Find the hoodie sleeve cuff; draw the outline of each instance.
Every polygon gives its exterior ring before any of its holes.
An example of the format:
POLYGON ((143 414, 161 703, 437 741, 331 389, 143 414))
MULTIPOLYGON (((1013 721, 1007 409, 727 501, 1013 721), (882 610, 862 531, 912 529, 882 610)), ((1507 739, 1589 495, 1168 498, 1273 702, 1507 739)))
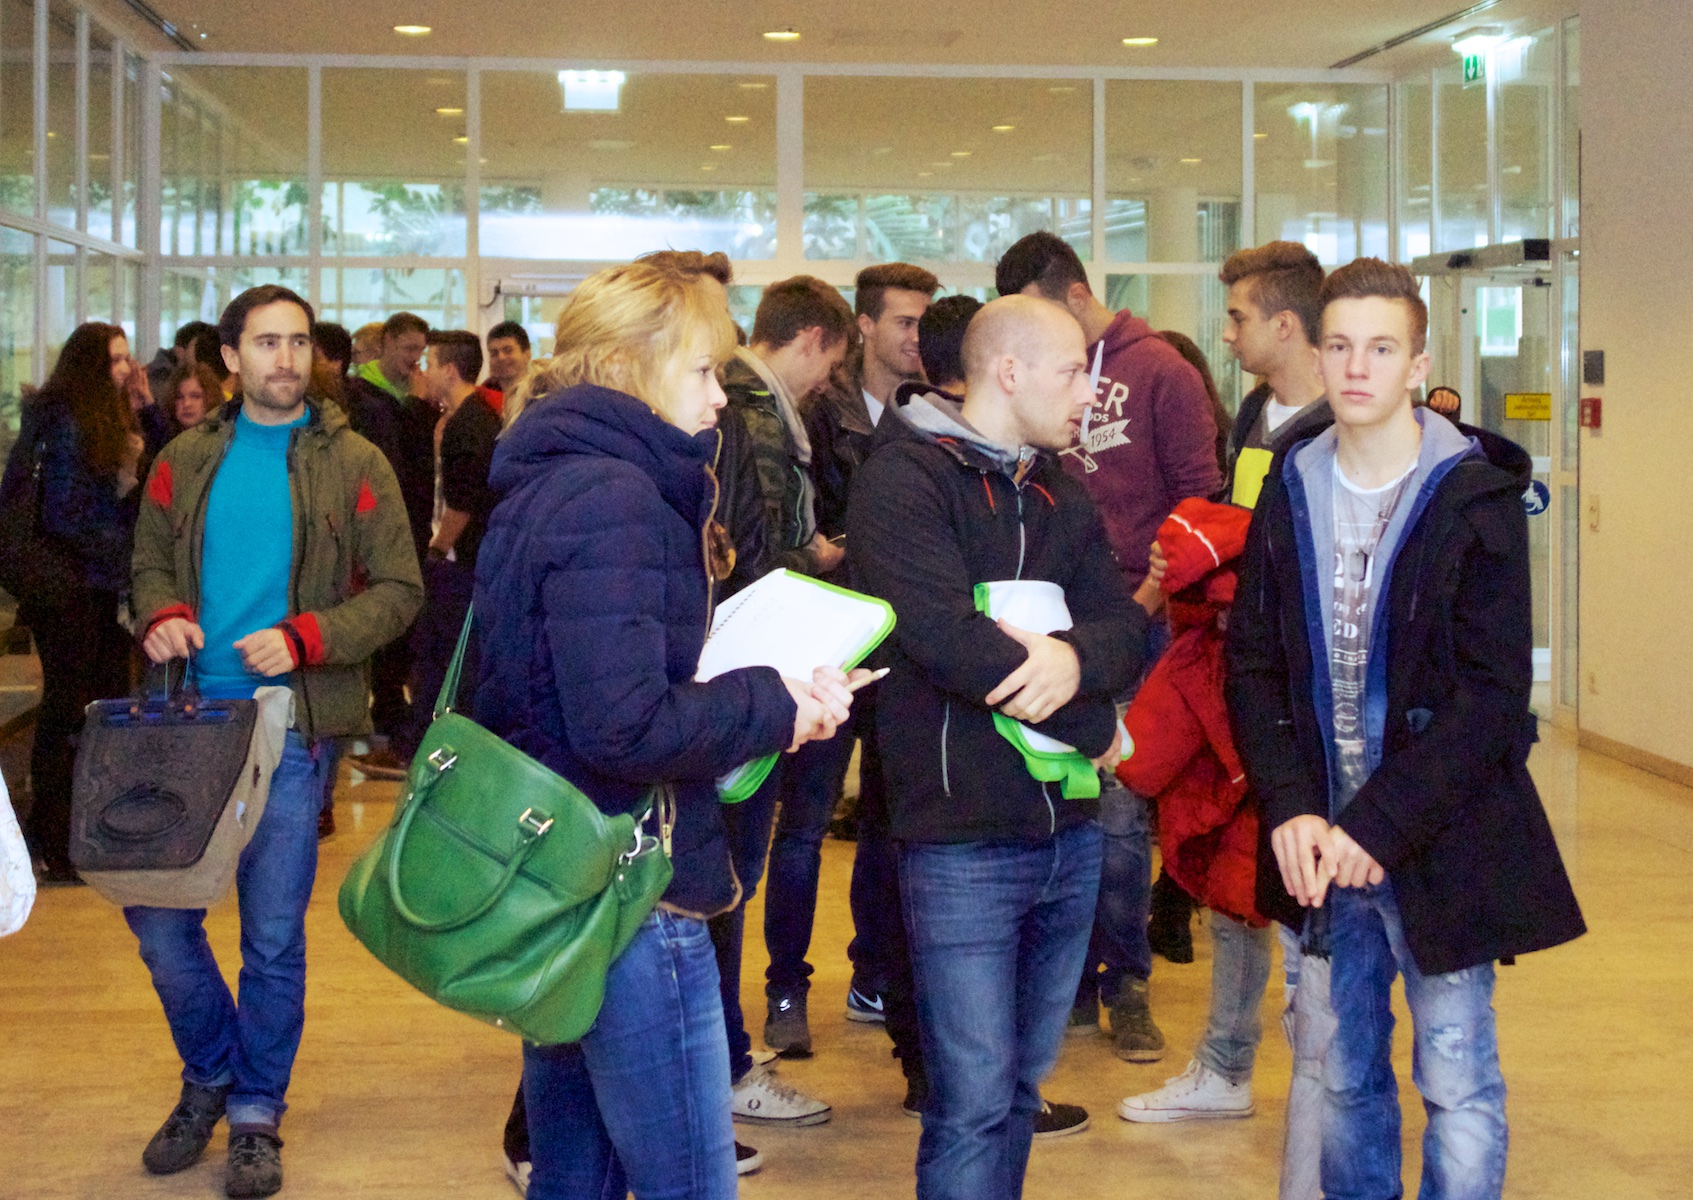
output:
POLYGON ((192 609, 185 604, 177 603, 163 608, 154 613, 148 621, 142 636, 143 641, 159 625, 169 620, 176 619, 183 619, 192 622, 196 619, 192 609))
POLYGON ((276 625, 288 638, 295 654, 297 667, 320 665, 324 659, 324 647, 321 631, 315 614, 307 612, 280 622, 276 625))

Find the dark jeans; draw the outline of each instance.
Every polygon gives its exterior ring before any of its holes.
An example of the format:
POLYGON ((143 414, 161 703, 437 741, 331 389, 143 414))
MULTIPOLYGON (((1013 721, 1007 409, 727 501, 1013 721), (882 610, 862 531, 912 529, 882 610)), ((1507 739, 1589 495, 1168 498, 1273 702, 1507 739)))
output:
POLYGON ((739 1081, 752 1067, 750 1036, 747 1032, 740 997, 741 972, 746 905, 756 893, 769 850, 775 805, 790 756, 782 755, 764 784, 745 801, 721 806, 729 842, 731 862, 742 889, 741 899, 734 908, 711 919, 708 924, 716 959, 724 1025, 727 1037, 731 1081, 739 1081))
POLYGON ((1152 965, 1148 931, 1151 897, 1151 851, 1148 807, 1145 799, 1111 779, 1103 783, 1100 798, 1100 824, 1104 835, 1100 890, 1087 961, 1076 995, 1076 1008, 1102 1003, 1108 1008, 1117 1001, 1124 979, 1144 981, 1150 977, 1152 965))
POLYGON ((1040 1083, 1055 1063, 1087 946, 1099 884, 1101 832, 1089 821, 1041 842, 905 844, 901 858, 901 877, 929 1085, 916 1164, 918 1200, 1019 1200, 1036 1118, 1041 1106, 1040 1083))
MULTIPOLYGON (((855 934, 847 949, 854 968, 854 983, 864 992, 886 992, 893 977, 910 971, 900 908, 898 853, 891 836, 887 791, 880 756, 873 736, 864 738, 861 758, 858 833, 849 899, 855 934)), ((867 707, 861 718, 866 729, 874 729, 874 712, 867 707)))
POLYGON ((813 968, 806 958, 813 932, 819 885, 822 844, 850 761, 854 739, 849 729, 842 729, 831 740, 807 743, 781 763, 781 805, 770 850, 763 932, 770 961, 767 971, 767 991, 773 995, 807 988, 813 968))
MULTIPOLYGON (((414 756, 433 718, 433 711, 471 604, 475 581, 473 565, 442 560, 423 563, 424 605, 409 637, 411 702, 400 724, 391 730, 391 751, 404 762, 414 756)), ((478 666, 478 645, 474 632, 465 655, 454 710, 472 717, 478 666)))
POLYGON ((83 726, 85 705, 95 700, 121 697, 130 693, 130 664, 134 641, 117 622, 118 596, 112 592, 81 590, 63 607, 31 613, 30 624, 41 663, 43 683, 31 757, 31 807, 22 827, 30 849, 49 869, 70 870, 69 849, 72 788, 77 738, 83 726))

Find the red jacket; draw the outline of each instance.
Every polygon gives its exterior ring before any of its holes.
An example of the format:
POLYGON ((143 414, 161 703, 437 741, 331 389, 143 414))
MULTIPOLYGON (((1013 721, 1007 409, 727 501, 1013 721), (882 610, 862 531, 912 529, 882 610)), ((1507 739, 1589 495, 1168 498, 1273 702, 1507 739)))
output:
POLYGON ((1189 894, 1218 912, 1260 928, 1268 922, 1255 909, 1258 825, 1256 808, 1248 803, 1245 772, 1234 746, 1224 692, 1224 639, 1216 619, 1233 598, 1234 573, 1230 565, 1242 550, 1251 513, 1235 507, 1194 499, 1184 501, 1159 529, 1158 540, 1170 565, 1163 581, 1176 637, 1132 701, 1124 721, 1134 752, 1116 768, 1120 782, 1155 800, 1161 850, 1166 871, 1189 894))

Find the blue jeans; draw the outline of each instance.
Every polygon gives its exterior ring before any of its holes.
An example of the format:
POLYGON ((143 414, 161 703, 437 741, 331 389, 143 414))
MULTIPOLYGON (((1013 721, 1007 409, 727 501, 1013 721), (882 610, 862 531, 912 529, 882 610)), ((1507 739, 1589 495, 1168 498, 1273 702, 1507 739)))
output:
POLYGON ((763 933, 769 957, 767 988, 772 994, 806 987, 813 970, 806 957, 812 937, 819 884, 822 845, 850 760, 855 738, 843 730, 830 740, 808 743, 782 761, 781 804, 770 849, 763 933))
POLYGON ((303 1027, 306 965, 304 919, 317 867, 317 824, 332 758, 327 742, 308 746, 299 732, 290 730, 271 783, 264 813, 239 861, 236 883, 240 916, 242 962, 238 1005, 221 975, 204 930, 205 911, 132 906, 123 910, 161 1001, 188 1083, 209 1087, 231 1086, 226 1108, 231 1125, 276 1126, 287 1107, 284 1101, 303 1027))
MULTIPOLYGON (((860 789, 854 864, 848 893, 855 934, 846 951, 853 966, 853 983, 864 995, 884 994, 909 972, 899 901, 899 855, 892 838, 886 786, 874 735, 863 739, 860 767, 860 789)), ((857 715, 867 729, 874 729, 874 713, 868 709, 857 715)), ((898 1047, 901 1043, 898 1016, 888 1028, 898 1047)))
POLYGON ((709 920, 709 934, 714 947, 722 1012, 732 1079, 738 1082, 752 1067, 750 1035, 746 1031, 740 993, 746 905, 755 895, 764 870, 769 849, 775 804, 788 763, 784 755, 766 780, 754 794, 738 804, 724 805, 722 809, 732 866, 743 890, 736 907, 709 920))
POLYGON ((638 1200, 734 1200, 737 1189, 728 1064, 712 943, 703 921, 655 910, 608 972, 605 1001, 593 1026, 579 1043, 541 1047, 525 1043, 523 1089, 528 1115, 532 1169, 529 1200, 621 1200, 631 1191, 638 1200))
POLYGON ((1213 944, 1213 975, 1206 1031, 1195 1055, 1196 1061, 1236 1085, 1250 1082, 1262 1033, 1260 1011, 1272 964, 1272 931, 1269 927, 1253 928, 1214 910, 1209 915, 1213 944))
POLYGON ((1402 973, 1414 1030, 1413 1075, 1429 1118, 1424 1139, 1421 1200, 1479 1200, 1501 1196, 1509 1141, 1492 1003, 1494 967, 1489 963, 1433 978, 1419 972, 1406 943, 1390 880, 1376 887, 1330 891, 1331 1005, 1338 1024, 1326 1060, 1322 1182, 1324 1194, 1332 1200, 1381 1200, 1402 1195, 1399 1099, 1390 1057, 1394 1020, 1389 1003, 1394 975, 1402 973))
POLYGON ((1073 1003, 1082 1009, 1102 1003, 1108 1008, 1116 1002, 1125 979, 1149 980, 1152 967, 1148 931, 1152 881, 1149 813, 1145 799, 1109 778, 1102 780, 1099 821, 1104 834, 1100 891, 1085 968, 1073 1003))
POLYGON ((922 1043, 930 1087, 916 1162, 918 1200, 1016 1200, 1021 1196, 1042 1081, 1055 1063, 1086 950, 1099 884, 1102 833, 1090 821, 1040 843, 904 844, 901 855, 900 878, 913 963, 922 1043))

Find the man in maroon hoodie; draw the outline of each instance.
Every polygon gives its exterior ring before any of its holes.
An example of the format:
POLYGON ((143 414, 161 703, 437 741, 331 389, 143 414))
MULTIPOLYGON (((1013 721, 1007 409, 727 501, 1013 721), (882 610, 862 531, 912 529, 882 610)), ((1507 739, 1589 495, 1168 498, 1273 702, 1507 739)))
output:
MULTIPOLYGON (((1081 481, 1099 511, 1124 581, 1125 605, 1148 573, 1150 549, 1159 526, 1183 498, 1212 496, 1222 486, 1215 450, 1216 428, 1207 391, 1197 371, 1144 320, 1126 311, 1114 314, 1094 295, 1081 261, 1068 242, 1041 231, 1018 240, 996 264, 998 293, 1040 296, 1066 308, 1082 326, 1092 356, 1101 354, 1096 406, 1080 443, 1064 453, 1066 468, 1081 481)), ((1124 788, 1107 786, 1100 795, 1100 821, 1106 836, 1100 892, 1088 962, 1071 1019, 1072 1033, 1097 1030, 1101 1002, 1109 1011, 1115 1053, 1129 1062, 1153 1062, 1164 1056, 1164 1038, 1151 1017, 1147 989, 1152 960, 1146 932, 1150 906, 1150 841, 1145 800, 1124 788)))

